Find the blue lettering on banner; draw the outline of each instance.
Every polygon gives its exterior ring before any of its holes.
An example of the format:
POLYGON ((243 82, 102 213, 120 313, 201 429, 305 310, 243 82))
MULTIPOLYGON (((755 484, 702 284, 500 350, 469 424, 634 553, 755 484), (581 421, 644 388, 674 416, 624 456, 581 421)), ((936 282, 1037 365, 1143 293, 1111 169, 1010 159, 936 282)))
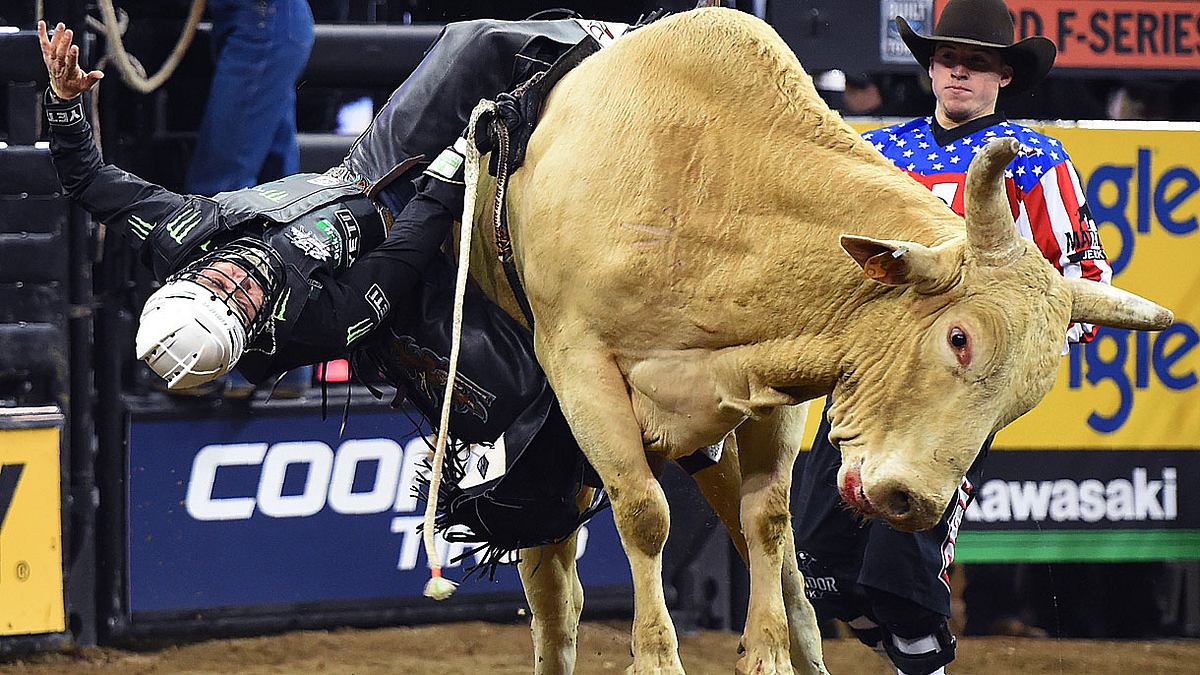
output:
POLYGON ((1149 234, 1151 230, 1151 209, 1162 228, 1173 235, 1181 236, 1194 233, 1200 225, 1195 214, 1179 213, 1180 206, 1200 190, 1200 179, 1193 170, 1185 166, 1172 167, 1163 172, 1156 182, 1153 178, 1151 152, 1149 148, 1138 148, 1136 165, 1102 165, 1093 171, 1087 182, 1086 198, 1093 216, 1098 225, 1107 223, 1115 226, 1120 234, 1119 256, 1111 257, 1114 247, 1109 246, 1110 262, 1114 275, 1119 275, 1133 258, 1136 242, 1136 234, 1149 234), (1117 190, 1115 199, 1107 202, 1101 199, 1101 189, 1110 184, 1117 190), (1130 223, 1126 213, 1132 197, 1135 201, 1136 223, 1130 223), (1136 176, 1136 194, 1131 195, 1131 185, 1136 176))
MULTIPOLYGON (((130 428, 128 495, 128 567, 130 609, 135 612, 195 610, 219 607, 368 600, 423 602, 421 592, 428 573, 419 530, 424 509, 411 490, 428 446, 402 413, 390 411, 352 413, 344 438, 339 438, 337 423, 324 423, 311 410, 296 413, 231 420, 133 420, 130 428)), ((590 521, 578 538, 580 575, 586 586, 624 586, 630 583, 629 571, 609 512, 590 521)), ((494 581, 472 580, 463 584, 459 594, 521 592, 514 567, 501 567, 494 581)), ((439 541, 444 561, 470 550, 474 545, 439 541)), ((464 562, 448 565, 450 575, 473 561, 469 555, 464 562)))
POLYGON ((1097 411, 1090 412, 1087 420, 1088 426, 1100 433, 1116 432, 1128 419, 1133 407, 1135 389, 1148 389, 1154 379, 1169 389, 1177 391, 1196 387, 1198 380, 1195 370, 1180 370, 1177 363, 1200 344, 1200 336, 1195 327, 1186 322, 1177 322, 1166 330, 1156 333, 1101 327, 1090 345, 1073 345, 1070 353, 1069 388, 1080 389, 1084 380, 1093 386, 1110 381, 1120 393, 1117 409, 1108 414, 1097 411), (1113 357, 1107 360, 1102 355, 1104 343, 1113 343, 1113 357))
MULTIPOLYGON (((1087 179, 1086 198, 1096 224, 1112 224, 1119 233, 1120 242, 1108 242, 1109 261, 1115 277, 1124 271, 1133 258, 1138 236, 1151 234, 1155 220, 1164 231, 1174 236, 1193 235, 1200 227, 1196 213, 1180 208, 1200 190, 1200 177, 1188 166, 1173 166, 1164 171, 1153 168, 1151 147, 1139 147, 1134 165, 1105 164, 1095 169, 1087 179), (1102 199, 1101 194, 1111 184, 1110 199, 1102 199), (1132 223, 1128 214, 1131 203, 1135 215, 1132 223)), ((1135 391, 1148 389, 1155 381, 1173 391, 1194 388, 1197 383, 1197 373, 1178 364, 1200 343, 1200 335, 1192 324, 1181 321, 1161 333, 1149 333, 1101 327, 1091 345, 1071 347, 1069 388, 1080 389, 1085 381, 1090 385, 1111 384, 1118 391, 1118 405, 1111 411, 1092 410, 1086 424, 1099 433, 1117 432, 1128 420, 1133 408, 1135 391)))

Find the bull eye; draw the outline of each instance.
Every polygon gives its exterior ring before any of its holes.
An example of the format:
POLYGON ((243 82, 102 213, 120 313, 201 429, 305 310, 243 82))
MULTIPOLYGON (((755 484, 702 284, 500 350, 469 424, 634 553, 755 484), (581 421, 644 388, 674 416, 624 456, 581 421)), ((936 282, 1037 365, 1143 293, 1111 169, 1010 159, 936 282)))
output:
POLYGON ((971 342, 968 336, 964 330, 958 326, 954 326, 948 331, 947 340, 953 351, 957 361, 961 367, 965 367, 969 366, 972 360, 972 355, 971 342))

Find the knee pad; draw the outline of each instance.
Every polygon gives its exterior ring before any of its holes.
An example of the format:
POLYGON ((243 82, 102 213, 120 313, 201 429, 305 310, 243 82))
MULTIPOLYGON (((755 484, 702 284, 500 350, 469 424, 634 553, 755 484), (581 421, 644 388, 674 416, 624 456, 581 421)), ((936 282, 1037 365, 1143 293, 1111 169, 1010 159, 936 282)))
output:
POLYGON ((956 639, 951 633, 947 624, 943 621, 940 627, 932 633, 914 638, 904 638, 884 631, 883 647, 888 657, 898 670, 906 675, 928 675, 949 664, 955 659, 956 639))
POLYGON ((947 626, 947 617, 902 597, 874 588, 866 587, 872 611, 883 633, 883 647, 892 663, 905 675, 928 675, 954 661, 957 641, 947 626))

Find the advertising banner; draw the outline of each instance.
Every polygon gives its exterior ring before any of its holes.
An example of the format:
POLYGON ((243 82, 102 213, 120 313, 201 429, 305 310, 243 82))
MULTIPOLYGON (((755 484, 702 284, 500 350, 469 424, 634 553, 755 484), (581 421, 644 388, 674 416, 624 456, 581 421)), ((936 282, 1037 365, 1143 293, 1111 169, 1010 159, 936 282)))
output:
POLYGON ((61 632, 65 630, 62 557, 60 433, 63 418, 57 412, 33 416, 21 415, 18 410, 0 410, 0 636, 26 635, 61 632))
MULTIPOLYGON (((1172 70, 1180 69, 1191 70, 1200 69, 1200 8, 1194 0, 1008 0, 1007 4, 1013 17, 1018 39, 1040 34, 1053 41, 1059 48, 1055 67, 1108 69, 1121 68, 1172 70)), ((948 0, 935 0, 934 11, 938 17, 948 0)))
POLYGON ((1119 561, 1200 559, 1200 452, 1192 450, 1074 451, 994 451, 986 458, 984 478, 975 487, 975 499, 969 507, 956 546, 956 561, 969 562, 1119 561))
POLYGON ((1175 311, 1176 325, 1155 334, 1102 327, 1094 343, 1073 349, 1060 368, 1058 380, 1052 391, 1036 408, 1000 433, 996 448, 1117 449, 1200 448, 1200 415, 1198 377, 1200 366, 1200 301, 1200 267, 1194 263, 1200 255, 1200 176, 1200 130, 1163 130, 1044 127, 1040 129, 1062 141, 1080 174, 1089 206, 1114 272, 1113 284, 1151 299, 1175 311))
MULTIPOLYGON (((155 419, 135 414, 130 425, 128 475, 128 605, 132 613, 197 611, 207 609, 354 601, 433 603, 421 595, 429 572, 419 539, 423 510, 413 493, 414 480, 427 453, 426 443, 403 411, 353 411, 342 437, 336 420, 323 421, 308 409, 232 419, 155 419)), ((589 588, 629 586, 631 575, 608 511, 589 522, 579 537, 579 566, 582 582, 589 588)), ((523 603, 516 567, 501 566, 493 580, 473 578, 462 583, 455 597, 508 592, 523 603)), ((471 544, 440 542, 444 561, 471 550, 471 544)), ((465 561, 447 564, 446 575, 457 582, 475 557, 468 555, 465 561)), ((474 466, 504 465, 502 460, 474 466)))

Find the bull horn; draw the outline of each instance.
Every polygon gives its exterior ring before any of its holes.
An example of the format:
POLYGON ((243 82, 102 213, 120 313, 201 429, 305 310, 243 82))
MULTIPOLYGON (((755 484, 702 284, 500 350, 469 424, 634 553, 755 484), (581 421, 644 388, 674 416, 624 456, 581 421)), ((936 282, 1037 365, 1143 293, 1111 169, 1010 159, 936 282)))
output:
POLYGON ((1015 227, 1003 180, 1006 167, 1018 153, 1021 144, 1014 138, 1002 138, 993 140, 973 159, 967 172, 964 197, 966 225, 968 240, 981 264, 988 266, 1003 266, 1015 259, 1023 250, 1019 235, 1015 227))
POLYGON ((1065 282, 1072 293, 1072 321, 1136 330, 1161 330, 1173 325, 1174 315, 1170 310, 1137 295, 1108 285, 1076 278, 1064 278, 1065 282))

